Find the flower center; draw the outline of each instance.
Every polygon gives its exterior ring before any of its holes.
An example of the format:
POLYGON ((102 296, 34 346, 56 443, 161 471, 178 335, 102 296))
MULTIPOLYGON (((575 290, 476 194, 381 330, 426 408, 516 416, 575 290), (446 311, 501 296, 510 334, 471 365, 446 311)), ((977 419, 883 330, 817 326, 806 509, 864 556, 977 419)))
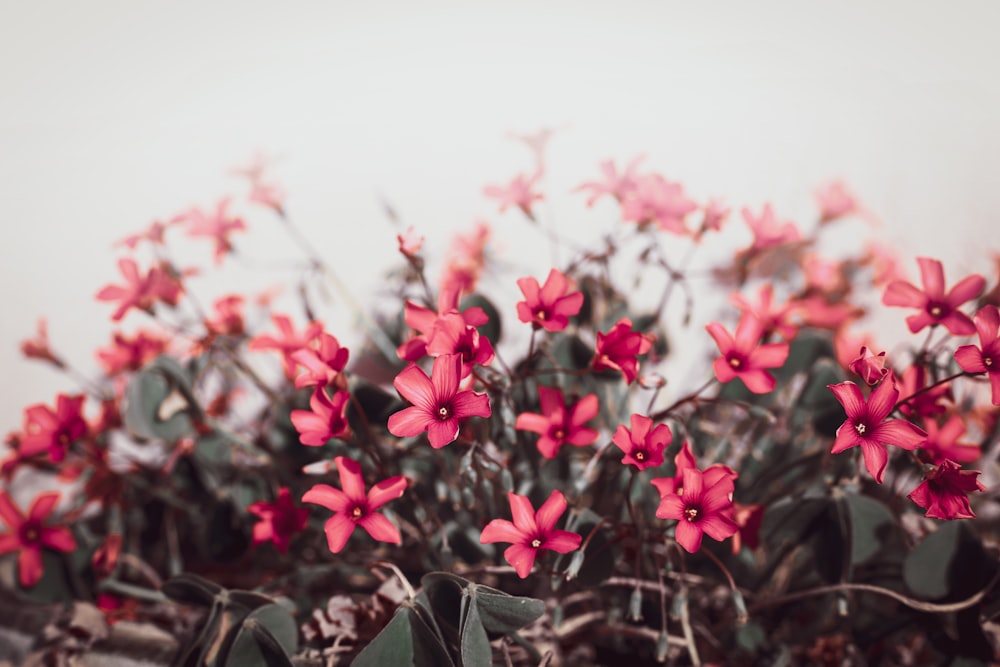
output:
POLYGON ((352 511, 352 516, 354 520, 358 520, 362 517, 364 513, 362 508, 356 505, 352 511))
POLYGON ((991 357, 983 357, 983 362, 985 366, 990 367, 992 366, 993 360, 991 357))
POLYGON ((692 522, 698 519, 700 513, 698 508, 693 507, 689 507, 685 509, 684 513, 688 521, 692 522))
POLYGON ((547 316, 546 312, 544 310, 540 310, 536 312, 536 316, 538 319, 543 321, 546 320, 547 316))
POLYGON ((29 544, 33 544, 38 542, 40 538, 40 533, 37 527, 29 524, 25 526, 22 532, 22 542, 29 544))
POLYGON ((57 438, 58 443, 63 446, 69 446, 70 440, 68 434, 62 431, 57 438))
POLYGON ((437 412, 439 419, 443 421, 449 419, 451 415, 451 412, 448 406, 440 406, 437 412))
POLYGON ((645 452, 641 451, 637 451, 634 455, 634 458, 638 461, 644 461, 646 457, 645 452))
POLYGON ((937 319, 943 315, 943 308, 938 304, 931 304, 928 308, 928 313, 933 317, 937 319))
POLYGON ((536 538, 531 541, 531 546, 534 548, 540 548, 542 543, 540 539, 536 538))
POLYGON ((556 428, 552 434, 554 440, 562 441, 565 437, 565 431, 561 428, 556 428))
POLYGON ((855 427, 856 432, 860 435, 864 435, 867 429, 866 425, 863 423, 859 423, 855 425, 855 427))
POLYGON ((737 357, 730 357, 728 360, 729 365, 735 369, 740 369, 743 364, 742 360, 737 357))

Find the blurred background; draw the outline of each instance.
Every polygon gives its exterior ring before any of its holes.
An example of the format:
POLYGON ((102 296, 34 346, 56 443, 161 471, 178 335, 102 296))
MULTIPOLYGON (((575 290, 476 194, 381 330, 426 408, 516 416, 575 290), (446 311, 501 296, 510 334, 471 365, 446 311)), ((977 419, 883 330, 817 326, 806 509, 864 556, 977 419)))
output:
MULTIPOLYGON (((458 2, 292 3, 105 2, 0 2, 0 305, 0 434, 20 426, 22 407, 77 388, 50 368, 21 359, 18 342, 33 335, 37 318, 47 317, 52 345, 88 375, 99 371, 92 351, 110 340, 112 306, 93 299, 100 286, 120 282, 117 240, 194 206, 213 207, 222 195, 246 196, 247 185, 229 173, 259 152, 272 157, 271 175, 288 191, 288 213, 359 299, 372 302, 384 270, 397 261, 395 233, 382 201, 425 236, 432 277, 452 234, 484 219, 494 224, 496 256, 511 270, 544 278, 550 262, 546 241, 514 210, 501 215, 481 190, 533 167, 532 153, 508 135, 552 129, 542 215, 562 233, 586 243, 619 222, 616 206, 607 201, 588 210, 574 186, 598 178, 598 161, 646 154, 644 165, 682 183, 696 200, 722 196, 735 210, 772 201, 780 219, 815 222, 814 187, 842 177, 883 223, 878 233, 899 250, 912 277, 917 254, 943 259, 950 284, 972 270, 994 277, 991 255, 1000 250, 1000 131, 1000 44, 995 37, 1000 5, 987 1, 951 5, 895 1, 822 3, 506 2, 489 10, 458 2)), ((261 263, 298 256, 267 210, 234 203, 251 233, 233 236, 238 256, 192 283, 204 304, 228 290, 266 289, 288 274, 255 270, 261 263)), ((350 341, 354 319, 335 308, 326 319, 331 332, 350 341)), ((835 242, 850 246, 872 230, 859 221, 845 226, 835 242)), ((179 263, 211 268, 209 243, 199 243, 179 263)), ((728 224, 735 248, 750 236, 737 213, 728 224)), ((513 300, 518 293, 511 280, 486 286, 513 300)), ((149 323, 133 312, 123 324, 127 330, 149 323)))

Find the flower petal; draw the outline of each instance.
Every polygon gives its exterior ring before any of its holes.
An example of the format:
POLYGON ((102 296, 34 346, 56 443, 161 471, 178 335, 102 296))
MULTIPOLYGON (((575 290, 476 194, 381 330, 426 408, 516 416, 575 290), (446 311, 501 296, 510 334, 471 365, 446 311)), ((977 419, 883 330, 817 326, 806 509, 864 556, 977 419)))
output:
POLYGON ((24 547, 20 552, 18 557, 19 579, 22 587, 27 588, 33 587, 41 578, 43 574, 43 567, 41 551, 37 546, 24 547))
POLYGON ((897 401, 899 394, 894 378, 889 376, 878 385, 872 392, 868 399, 867 406, 867 410, 869 426, 873 426, 878 423, 883 421, 893 410, 897 401))
POLYGON ((25 520, 25 518, 21 511, 9 496, 6 490, 0 490, 0 519, 13 531, 18 530, 25 520))
POLYGON ((534 562, 537 550, 529 546, 521 544, 514 544, 506 549, 504 553, 505 558, 511 566, 513 566, 519 577, 523 579, 529 575, 534 562))
POLYGON ((854 382, 844 382, 833 385, 827 385, 845 410, 847 416, 851 419, 863 418, 865 414, 865 402, 860 389, 854 382))
POLYGON ((956 361, 965 372, 974 373, 983 373, 987 371, 981 350, 974 345, 964 345, 955 350, 954 356, 956 361))
POLYGON ((927 296, 920 290, 910 283, 900 280, 894 280, 887 287, 882 298, 883 305, 906 307, 922 308, 926 304, 927 296))
POLYGON ((579 548, 582 542, 582 536, 573 532, 560 530, 556 530, 549 535, 542 545, 543 548, 561 553, 568 553, 579 548))
POLYGON ((537 532, 537 527, 534 509, 529 499, 525 496, 509 492, 508 497, 514 525, 523 532, 530 535, 537 532))
POLYGON ((439 449, 447 445, 456 440, 460 430, 460 426, 458 420, 454 418, 444 420, 433 420, 428 423, 428 439, 431 445, 435 449, 439 449))
POLYGON ((388 431, 398 437, 412 437, 424 432, 427 428, 434 420, 423 407, 417 406, 411 406, 390 415, 387 424, 388 431))
POLYGON ((921 280, 927 297, 932 300, 940 300, 944 298, 944 290, 945 282, 942 262, 937 260, 918 256, 917 260, 921 276, 921 280))
POLYGON ((450 401, 456 394, 462 375, 462 354, 446 354, 438 357, 434 360, 431 379, 436 403, 450 401))
POLYGON ((681 519, 677 525, 675 535, 676 540, 684 549, 690 553, 696 553, 700 548, 703 536, 703 532, 699 525, 693 522, 681 519))
POLYGON ((928 434, 914 424, 902 419, 891 419, 879 425, 870 437, 874 440, 889 445, 893 445, 908 450, 913 450, 926 442, 928 434))
POLYGON ((836 454, 861 444, 861 439, 856 430, 852 421, 848 419, 837 429, 835 442, 831 450, 831 454, 836 454))
POLYGON ((556 523, 566 510, 567 504, 564 496, 559 490, 554 490, 549 497, 538 510, 535 515, 535 519, 538 530, 544 534, 550 533, 554 528, 556 523))
POLYGON ((868 439, 861 439, 860 443, 864 459, 865 467, 879 485, 883 482, 884 472, 888 459, 888 454, 886 449, 883 445, 868 439))
POLYGON ((332 553, 338 553, 343 549, 354 530, 356 523, 344 513, 337 513, 327 520, 324 527, 328 542, 328 547, 332 553))
POLYGON ((737 377, 743 382, 749 391, 756 394, 762 394, 772 392, 776 385, 776 380, 771 374, 766 371, 758 369, 753 369, 737 373, 737 377))
POLYGON ((401 544, 401 535, 397 527, 390 522, 383 514, 375 512, 368 515, 358 521, 358 523, 371 537, 377 541, 393 544, 401 544))
POLYGON ((348 496, 342 491, 326 484, 316 484, 302 495, 302 502, 320 505, 334 512, 344 512, 350 503, 348 496))
POLYGON ((360 464, 352 459, 341 456, 335 458, 335 463, 338 469, 342 489, 350 501, 357 503, 366 500, 365 486, 361 471, 360 464))
POLYGON ((499 542, 510 543, 520 543, 528 537, 511 522, 503 519, 493 519, 482 531, 480 541, 481 544, 486 544, 499 542))
POLYGON ((367 497, 368 506, 370 510, 376 510, 392 500, 400 498, 406 490, 408 482, 406 478, 402 476, 395 476, 374 485, 369 491, 367 497))
POLYGON ((717 322, 713 322, 706 325, 706 329, 715 341, 721 354, 724 356, 730 352, 734 346, 734 342, 732 337, 722 324, 717 322))
POLYGON ((396 376, 393 383, 400 395, 411 403, 429 412, 436 410, 436 404, 434 387, 430 379, 417 365, 411 364, 396 376))
POLYGON ((46 492, 38 495, 33 501, 28 511, 28 519, 42 523, 52 512, 55 507, 58 503, 60 496, 59 492, 46 492))
POLYGON ((54 550, 68 553, 74 551, 78 545, 72 533, 68 528, 60 527, 45 526, 40 529, 40 536, 42 544, 47 547, 54 550))
POLYGON ((489 399, 486 394, 479 394, 470 390, 460 392, 452 398, 451 405, 454 417, 460 420, 475 416, 482 417, 490 417, 492 413, 489 399))

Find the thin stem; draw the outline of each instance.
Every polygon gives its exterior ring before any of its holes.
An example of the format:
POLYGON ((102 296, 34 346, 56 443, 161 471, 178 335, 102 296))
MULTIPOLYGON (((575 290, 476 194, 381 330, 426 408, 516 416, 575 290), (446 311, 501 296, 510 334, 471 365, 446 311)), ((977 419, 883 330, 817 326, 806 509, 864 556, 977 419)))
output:
POLYGON ((972 375, 963 371, 962 371, 942 379, 914 392, 914 393, 904 398, 897 401, 893 408, 892 412, 894 412, 914 398, 931 390, 939 386, 966 375, 972 375))
POLYGON ((655 422, 660 420, 667 416, 676 409, 685 404, 697 400, 699 396, 717 381, 714 376, 693 392, 679 399, 669 406, 651 415, 650 418, 655 422))

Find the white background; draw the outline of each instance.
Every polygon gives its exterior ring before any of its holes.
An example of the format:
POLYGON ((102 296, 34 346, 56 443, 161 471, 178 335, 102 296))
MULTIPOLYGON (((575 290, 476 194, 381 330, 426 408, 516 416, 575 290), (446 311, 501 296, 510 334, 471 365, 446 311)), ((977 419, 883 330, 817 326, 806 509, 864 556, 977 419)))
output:
MULTIPOLYGON (((377 203, 382 195, 426 235, 429 255, 441 256, 450 233, 484 217, 496 224, 499 255, 524 273, 545 276, 545 259, 529 264, 540 239, 517 214, 499 215, 480 190, 530 166, 530 154, 505 134, 559 128, 550 146, 549 209, 561 231, 591 238, 617 220, 612 205, 588 211, 570 188, 597 175, 598 161, 646 153, 646 164, 683 183, 694 197, 721 196, 737 208, 773 200, 781 218, 813 219, 812 188, 831 177, 844 177, 885 223, 880 232, 908 258, 924 254, 945 259, 949 283, 975 269, 993 278, 990 254, 1000 250, 1000 183, 998 177, 1000 98, 1000 5, 994 2, 932 3, 851 1, 834 3, 772 2, 495 3, 491 10, 464 3, 261 3, 7 2, 0 11, 0 433, 18 427, 23 406, 76 387, 69 379, 19 356, 17 343, 33 333, 37 317, 48 317, 53 345, 89 374, 97 372, 92 350, 110 340, 110 306, 93 300, 100 286, 119 279, 113 242, 159 218, 245 190, 226 171, 260 151, 279 156, 274 173, 290 192, 289 211, 359 296, 369 295, 395 254, 394 233, 377 203)), ((254 233, 236 243, 246 257, 291 256, 266 212, 243 210, 254 233)), ((196 281, 202 300, 245 284, 228 262, 219 281, 196 281)), ((353 323, 334 314, 329 329, 346 338, 353 323)), ((738 216, 729 224, 741 243, 747 234, 738 216)), ((184 260, 207 265, 208 254, 199 250, 184 260)), ((134 314, 125 326, 146 323, 134 314)))

